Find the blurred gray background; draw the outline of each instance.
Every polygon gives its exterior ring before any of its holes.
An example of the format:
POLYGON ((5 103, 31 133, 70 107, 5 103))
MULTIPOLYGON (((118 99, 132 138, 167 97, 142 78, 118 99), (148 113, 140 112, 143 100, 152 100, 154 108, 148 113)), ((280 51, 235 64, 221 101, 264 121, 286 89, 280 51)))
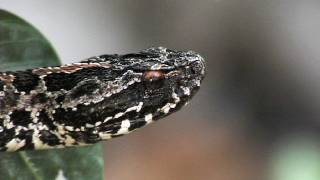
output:
POLYGON ((320 57, 320 1, 312 0, 197 0, 162 1, 144 0, 135 1, 71 0, 65 1, 33 0, 24 1, 12 0, 1 0, 0 8, 19 15, 37 27, 52 43, 64 63, 75 62, 96 55, 111 53, 124 53, 133 52, 153 46, 164 46, 172 49, 197 51, 205 57, 207 64, 207 76, 200 91, 189 106, 162 121, 127 136, 104 142, 105 178, 113 180, 123 179, 182 180, 255 180, 259 179, 286 180, 300 179, 305 180, 320 179, 320 146, 319 142, 320 122, 320 57))

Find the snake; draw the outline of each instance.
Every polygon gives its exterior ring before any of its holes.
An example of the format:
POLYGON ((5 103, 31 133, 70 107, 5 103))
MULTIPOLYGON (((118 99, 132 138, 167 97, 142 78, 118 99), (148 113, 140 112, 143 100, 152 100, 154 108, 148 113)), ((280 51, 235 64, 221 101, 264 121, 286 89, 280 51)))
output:
POLYGON ((179 51, 161 47, 152 47, 135 53, 123 54, 108 54, 89 58, 79 62, 58 66, 37 68, 20 71, 14 71, 0 72, 0 151, 12 152, 26 150, 36 150, 88 145, 127 134, 158 120, 163 118, 185 106, 199 89, 205 75, 205 61, 199 54, 193 51, 179 51))

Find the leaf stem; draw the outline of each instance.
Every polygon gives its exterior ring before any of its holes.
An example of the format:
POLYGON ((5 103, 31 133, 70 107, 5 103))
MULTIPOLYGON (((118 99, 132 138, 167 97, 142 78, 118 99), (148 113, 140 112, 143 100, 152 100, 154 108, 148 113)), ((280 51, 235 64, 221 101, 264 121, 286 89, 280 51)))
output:
POLYGON ((26 165, 28 169, 29 169, 31 173, 34 177, 35 180, 41 180, 41 177, 36 173, 36 169, 35 169, 27 156, 26 152, 22 151, 23 152, 18 152, 19 155, 22 160, 26 165))

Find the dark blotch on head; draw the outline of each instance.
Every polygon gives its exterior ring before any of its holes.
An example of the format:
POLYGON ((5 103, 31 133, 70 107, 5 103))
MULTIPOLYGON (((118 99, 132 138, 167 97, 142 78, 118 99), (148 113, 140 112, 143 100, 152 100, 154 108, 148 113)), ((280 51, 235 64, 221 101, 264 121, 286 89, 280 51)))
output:
POLYGON ((123 72, 114 72, 102 67, 88 67, 90 68, 85 68, 70 74, 66 73, 53 73, 48 75, 43 79, 45 80, 48 91, 58 91, 62 89, 66 90, 70 90, 75 87, 78 83, 86 79, 92 79, 96 77, 100 79, 107 80, 112 80, 122 73, 123 72))
POLYGON ((27 127, 28 125, 28 124, 32 123, 31 114, 31 112, 28 112, 24 110, 15 110, 17 111, 13 111, 13 113, 11 115, 11 121, 12 121, 14 125, 18 125, 27 127))
POLYGON ((48 92, 49 91, 58 91, 62 89, 69 90, 73 88, 77 83, 74 74, 60 73, 52 73, 54 74, 50 74, 45 77, 44 80, 46 84, 48 92))
POLYGON ((13 74, 15 77, 13 83, 13 84, 17 89, 19 91, 23 91, 27 93, 28 93, 32 90, 38 85, 39 79, 38 75, 33 74, 31 70, 26 70, 28 71, 19 71, 13 74))

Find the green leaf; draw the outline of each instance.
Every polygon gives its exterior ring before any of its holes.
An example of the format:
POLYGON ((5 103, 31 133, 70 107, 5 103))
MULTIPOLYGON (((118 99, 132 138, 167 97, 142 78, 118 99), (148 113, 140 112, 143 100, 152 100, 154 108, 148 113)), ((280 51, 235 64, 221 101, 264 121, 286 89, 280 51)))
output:
POLYGON ((292 136, 280 142, 275 150, 272 155, 271 162, 270 175, 272 180, 320 180, 320 144, 317 136, 307 135, 303 134, 299 134, 299 136, 292 136))
MULTIPOLYGON (((43 179, 47 180, 63 178, 70 180, 74 179, 77 180, 98 180, 103 179, 103 168, 102 149, 100 144, 93 146, 74 148, 34 151, 25 151, 13 153, 0 153, 0 178, 8 180, 38 180, 43 179)), ((3 10, 0 10, 0 71, 16 70, 20 70, 37 67, 59 65, 59 59, 51 45, 41 33, 28 23, 16 16, 3 10)))

